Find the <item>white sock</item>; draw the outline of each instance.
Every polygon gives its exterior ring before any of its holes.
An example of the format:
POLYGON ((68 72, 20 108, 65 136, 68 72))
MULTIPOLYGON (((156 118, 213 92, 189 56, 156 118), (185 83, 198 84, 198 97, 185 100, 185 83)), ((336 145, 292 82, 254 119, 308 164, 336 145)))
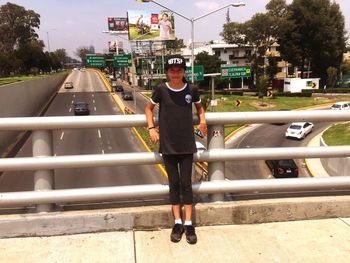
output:
POLYGON ((192 225, 192 221, 191 220, 187 221, 187 219, 184 224, 185 225, 192 225))
POLYGON ((182 224, 182 220, 180 219, 175 219, 175 224, 182 224))

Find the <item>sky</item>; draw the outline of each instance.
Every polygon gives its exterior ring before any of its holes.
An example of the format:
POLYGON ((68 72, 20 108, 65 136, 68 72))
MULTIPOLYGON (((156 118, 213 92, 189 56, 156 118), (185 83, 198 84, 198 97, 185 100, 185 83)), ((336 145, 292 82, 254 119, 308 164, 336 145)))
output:
MULTIPOLYGON (((0 5, 10 2, 24 7, 33 10, 41 16, 41 22, 40 29, 37 31, 40 39, 44 41, 47 50, 49 40, 50 46, 50 52, 60 48, 64 48, 70 56, 74 57, 74 53, 78 47, 94 45, 96 52, 102 52, 106 50, 108 46, 108 41, 123 41, 126 49, 130 48, 127 39, 127 35, 115 36, 104 33, 108 28, 107 17, 126 17, 128 10, 160 10, 162 8, 153 3, 139 3, 134 0, 102 0, 96 1, 84 0, 0 0, 0 5)), ((196 18, 216 9, 229 4, 242 1, 218 0, 157 0, 157 2, 179 13, 188 18, 196 18)), ((224 9, 198 20, 194 23, 195 27, 195 34, 194 41, 198 42, 214 40, 221 40, 220 33, 226 18, 226 9, 224 9)), ((238 8, 230 7, 230 14, 231 21, 238 22, 244 22, 248 20, 255 14, 261 12, 265 12, 265 6, 270 0, 242 0, 247 6, 238 8)), ((191 37, 191 23, 175 14, 175 23, 176 37, 182 39, 187 43, 191 37)), ((346 30, 350 32, 350 0, 334 0, 339 4, 343 14, 345 16, 346 30)), ((293 0, 286 0, 289 3, 293 0)))

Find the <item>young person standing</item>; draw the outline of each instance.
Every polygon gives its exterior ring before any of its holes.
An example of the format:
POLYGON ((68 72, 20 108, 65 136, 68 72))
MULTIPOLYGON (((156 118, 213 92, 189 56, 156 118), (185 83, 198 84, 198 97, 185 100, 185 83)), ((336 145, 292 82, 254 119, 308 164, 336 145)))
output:
POLYGON ((171 234, 171 242, 180 242, 183 233, 185 233, 187 242, 194 245, 197 241, 197 237, 192 222, 192 210, 193 198, 191 177, 192 173, 193 154, 197 151, 195 143, 193 121, 192 102, 195 105, 200 122, 198 128, 205 137, 207 131, 204 108, 202 107, 200 98, 197 87, 186 82, 185 77, 186 64, 184 57, 177 55, 167 58, 165 68, 169 81, 161 84, 156 87, 148 104, 146 107, 145 112, 151 139, 155 142, 160 140, 160 147, 159 151, 162 155, 169 182, 169 196, 175 221, 171 234), (159 134, 154 124, 153 115, 153 109, 158 102, 159 104, 159 134), (185 216, 185 221, 183 225, 181 217, 181 195, 184 206, 185 216))

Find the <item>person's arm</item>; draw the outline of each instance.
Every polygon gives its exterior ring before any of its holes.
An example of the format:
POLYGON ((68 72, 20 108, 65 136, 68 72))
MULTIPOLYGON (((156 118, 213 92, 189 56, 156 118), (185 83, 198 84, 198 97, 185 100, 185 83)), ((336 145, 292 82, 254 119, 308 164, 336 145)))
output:
POLYGON ((150 137, 153 142, 157 142, 159 139, 159 135, 158 131, 155 126, 153 118, 153 110, 155 106, 155 105, 150 102, 146 105, 145 112, 146 118, 148 126, 148 130, 149 130, 150 137))
POLYGON ((195 103, 195 106, 197 110, 197 114, 199 119, 199 124, 198 128, 202 133, 205 137, 207 134, 207 128, 205 116, 205 111, 201 103, 199 102, 200 103, 195 103))

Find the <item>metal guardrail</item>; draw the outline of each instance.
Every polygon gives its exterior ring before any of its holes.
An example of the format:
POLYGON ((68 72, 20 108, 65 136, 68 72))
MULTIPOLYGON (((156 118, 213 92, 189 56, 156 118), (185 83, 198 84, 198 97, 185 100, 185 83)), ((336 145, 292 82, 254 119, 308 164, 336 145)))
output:
MULTIPOLYGON (((146 115, 98 115, 100 116, 68 117, 44 117, 0 118, 0 130, 33 130, 33 157, 15 158, 6 158, 0 159, 0 171, 15 171, 34 170, 34 191, 9 193, 0 193, 0 207, 8 206, 37 204, 37 212, 50 211, 52 204, 58 202, 91 201, 132 198, 165 195, 169 188, 165 185, 147 185, 56 190, 52 190, 54 169, 107 166, 155 164, 163 162, 159 153, 128 153, 92 155, 53 156, 52 137, 52 130, 61 129, 130 127, 146 126, 146 115)), ((224 124, 251 123, 272 123, 298 121, 350 121, 350 111, 340 111, 322 110, 324 111, 256 112, 239 112, 207 113, 206 118, 208 126, 208 150, 195 153, 194 161, 209 162, 208 173, 210 182, 204 182, 192 185, 195 193, 211 193, 213 201, 223 201, 224 193, 288 190, 298 191, 308 189, 337 189, 350 190, 350 177, 328 178, 308 178, 265 180, 245 180, 225 181, 225 161, 288 158, 319 158, 346 157, 350 156, 350 146, 320 147, 293 147, 242 149, 225 149, 224 140, 224 124)), ((197 116, 193 119, 198 122, 197 116)))

